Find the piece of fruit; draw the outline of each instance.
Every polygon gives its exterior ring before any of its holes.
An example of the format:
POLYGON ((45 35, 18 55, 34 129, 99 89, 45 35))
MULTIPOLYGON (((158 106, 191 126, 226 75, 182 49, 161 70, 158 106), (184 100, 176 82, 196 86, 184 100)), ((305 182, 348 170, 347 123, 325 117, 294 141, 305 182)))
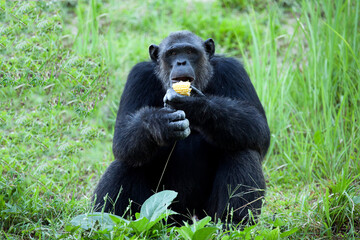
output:
POLYGON ((180 81, 181 82, 174 83, 172 86, 175 91, 180 94, 186 96, 190 96, 190 93, 192 89, 190 87, 190 82, 186 82, 180 81))

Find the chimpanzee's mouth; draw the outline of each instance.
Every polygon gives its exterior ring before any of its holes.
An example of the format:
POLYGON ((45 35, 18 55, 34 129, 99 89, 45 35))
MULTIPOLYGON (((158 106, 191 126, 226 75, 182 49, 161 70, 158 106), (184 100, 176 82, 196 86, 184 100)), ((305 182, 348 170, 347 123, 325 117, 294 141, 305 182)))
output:
POLYGON ((195 79, 193 77, 189 77, 185 76, 183 77, 178 77, 172 78, 172 82, 173 84, 181 81, 187 82, 191 82, 195 79))

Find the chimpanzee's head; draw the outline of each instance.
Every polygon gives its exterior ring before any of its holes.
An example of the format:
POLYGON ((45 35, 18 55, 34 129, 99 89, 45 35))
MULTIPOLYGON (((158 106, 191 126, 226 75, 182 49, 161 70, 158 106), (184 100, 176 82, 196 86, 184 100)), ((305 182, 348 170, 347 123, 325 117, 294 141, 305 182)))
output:
POLYGON ((155 45, 151 45, 149 48, 150 57, 156 64, 156 74, 162 81, 165 89, 171 87, 172 83, 179 81, 190 81, 192 85, 201 90, 205 88, 212 75, 213 70, 209 59, 214 55, 215 49, 215 45, 213 39, 208 39, 204 41, 199 37, 188 31, 178 31, 171 34, 161 42, 159 46, 155 45))

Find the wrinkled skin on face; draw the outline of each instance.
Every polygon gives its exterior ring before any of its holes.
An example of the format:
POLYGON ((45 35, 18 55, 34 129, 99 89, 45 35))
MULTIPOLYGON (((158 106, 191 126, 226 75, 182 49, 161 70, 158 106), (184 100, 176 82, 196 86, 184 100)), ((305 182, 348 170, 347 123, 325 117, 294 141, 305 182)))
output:
POLYGON ((193 33, 186 31, 180 31, 171 34, 161 42, 159 46, 155 45, 151 45, 149 48, 150 57, 156 64, 156 73, 158 77, 163 83, 164 88, 166 89, 170 88, 173 83, 180 81, 190 81, 191 85, 201 90, 205 88, 213 73, 213 69, 210 63, 210 59, 214 55, 215 49, 214 41, 211 39, 204 41, 193 33))

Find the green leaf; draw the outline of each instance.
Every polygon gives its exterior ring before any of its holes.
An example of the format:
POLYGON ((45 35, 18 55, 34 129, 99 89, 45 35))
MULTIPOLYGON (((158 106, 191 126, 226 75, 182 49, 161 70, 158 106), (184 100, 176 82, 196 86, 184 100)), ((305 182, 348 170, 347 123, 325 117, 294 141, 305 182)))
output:
POLYGON ((292 229, 281 233, 280 236, 282 238, 284 238, 289 236, 293 234, 298 231, 298 228, 296 227, 292 229))
POLYGON ((71 225, 66 225, 64 229, 65 229, 65 231, 73 233, 78 229, 80 228, 80 226, 76 226, 69 224, 71 225))
POLYGON ((149 222, 148 226, 147 227, 148 229, 152 228, 153 224, 154 225, 163 219, 164 219, 168 216, 173 214, 177 214, 177 213, 168 209, 167 211, 166 209, 166 212, 162 214, 154 221, 149 222))
POLYGON ((276 228, 272 230, 267 234, 266 239, 273 240, 279 239, 280 237, 280 230, 278 226, 277 228, 276 228))
POLYGON ((100 229, 103 229, 112 230, 115 224, 113 220, 110 218, 109 214, 105 213, 95 212, 96 213, 84 214, 77 216, 70 221, 71 226, 77 226, 82 228, 86 230, 89 229, 93 228, 96 224, 100 224, 100 229))
POLYGON ((150 222, 157 221, 159 217, 163 214, 167 212, 167 208, 176 197, 177 196, 177 192, 169 190, 165 190, 160 192, 153 195, 145 201, 141 208, 140 215, 140 217, 146 217, 150 222))
POLYGON ((252 239, 251 232, 252 234, 252 228, 253 230, 256 226, 257 225, 254 225, 246 227, 241 231, 240 230, 239 234, 241 237, 241 239, 252 239))
POLYGON ((188 239, 188 240, 192 239, 192 238, 194 234, 189 225, 185 226, 181 226, 183 227, 177 229, 176 230, 184 239, 188 239))
POLYGON ((211 221, 211 217, 209 216, 206 217, 196 222, 195 221, 193 225, 195 226, 195 231, 200 229, 204 228, 206 224, 207 224, 211 221))
POLYGON ((129 223, 129 227, 130 227, 135 231, 138 233, 140 233, 144 231, 149 229, 148 225, 149 221, 147 218, 143 217, 143 218, 138 219, 134 221, 132 221, 129 223))
POLYGON ((213 234, 217 231, 217 228, 215 227, 205 227, 207 228, 202 228, 196 231, 193 236, 192 239, 193 240, 206 240, 210 239, 213 234))
POLYGON ((286 225, 286 222, 280 219, 281 218, 276 218, 274 222, 273 221, 273 226, 276 227, 280 227, 286 225))
POLYGON ((111 214, 108 214, 111 220, 116 224, 120 224, 129 223, 129 221, 119 216, 111 214))

